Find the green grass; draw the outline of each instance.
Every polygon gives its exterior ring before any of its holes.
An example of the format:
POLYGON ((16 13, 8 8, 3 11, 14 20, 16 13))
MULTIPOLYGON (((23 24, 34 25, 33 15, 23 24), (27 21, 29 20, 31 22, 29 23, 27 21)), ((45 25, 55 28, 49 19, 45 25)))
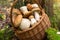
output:
POLYGON ((50 28, 46 30, 47 38, 49 40, 60 40, 60 35, 56 33, 59 31, 53 28, 50 28))

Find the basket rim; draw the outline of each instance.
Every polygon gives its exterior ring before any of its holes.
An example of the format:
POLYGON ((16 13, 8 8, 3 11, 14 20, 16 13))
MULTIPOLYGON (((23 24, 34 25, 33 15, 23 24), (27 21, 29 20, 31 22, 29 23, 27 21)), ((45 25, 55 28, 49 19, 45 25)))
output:
POLYGON ((40 23, 42 23, 40 22, 44 19, 45 15, 44 17, 45 13, 42 12, 42 16, 40 20, 34 25, 26 30, 21 30, 23 31, 17 30, 14 31, 17 33, 21 33, 19 34, 24 33, 33 29, 40 23))

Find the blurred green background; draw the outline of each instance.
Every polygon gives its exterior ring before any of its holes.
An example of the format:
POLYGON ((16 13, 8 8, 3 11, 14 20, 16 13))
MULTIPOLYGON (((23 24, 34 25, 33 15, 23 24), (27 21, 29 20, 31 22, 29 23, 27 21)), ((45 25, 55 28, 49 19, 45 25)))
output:
POLYGON ((53 13, 54 13, 53 17, 50 18, 52 23, 52 27, 56 27, 55 28, 60 30, 60 0, 54 0, 53 3, 53 13))

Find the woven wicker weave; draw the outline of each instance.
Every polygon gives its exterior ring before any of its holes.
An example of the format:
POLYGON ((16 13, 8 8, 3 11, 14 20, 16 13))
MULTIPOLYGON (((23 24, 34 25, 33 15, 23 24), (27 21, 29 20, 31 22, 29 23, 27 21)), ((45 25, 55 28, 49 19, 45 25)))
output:
POLYGON ((44 14, 42 10, 42 16, 41 20, 29 29, 27 30, 22 31, 16 30, 15 33, 17 37, 21 40, 40 40, 44 39, 45 35, 45 30, 50 27, 50 26, 51 25, 48 17, 45 13, 44 14))
MULTIPOLYGON (((42 16, 38 23, 37 23, 27 30, 22 31, 18 30, 15 30, 15 35, 21 40, 43 40, 45 36, 45 30, 51 26, 49 25, 51 25, 48 17, 45 13, 43 9, 41 10, 42 16)), ((11 9, 11 15, 12 13, 13 6, 11 9)), ((10 20, 12 21, 12 19, 10 20)), ((11 16, 12 18, 12 15, 11 16)), ((12 23, 12 24, 13 24, 14 23, 12 23)))

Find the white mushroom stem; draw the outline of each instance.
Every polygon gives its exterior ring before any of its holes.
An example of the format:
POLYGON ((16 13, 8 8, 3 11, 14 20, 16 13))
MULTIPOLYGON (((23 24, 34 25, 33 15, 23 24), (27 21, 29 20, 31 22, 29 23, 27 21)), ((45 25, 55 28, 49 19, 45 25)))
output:
POLYGON ((31 20, 31 25, 33 25, 37 22, 36 21, 33 17, 31 20))
POLYGON ((34 12, 35 17, 36 21, 39 21, 40 20, 40 16, 38 12, 34 12))
POLYGON ((31 16, 29 16, 30 21, 31 19, 31 25, 33 25, 37 22, 32 14, 31 16))

